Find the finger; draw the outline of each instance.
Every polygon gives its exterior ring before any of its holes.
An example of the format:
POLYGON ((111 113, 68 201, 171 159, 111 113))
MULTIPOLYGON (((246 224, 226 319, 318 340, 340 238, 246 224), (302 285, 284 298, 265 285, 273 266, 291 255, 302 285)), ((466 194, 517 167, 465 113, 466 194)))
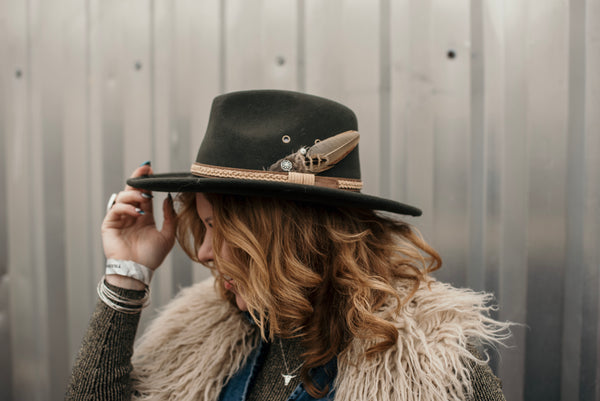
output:
POLYGON ((109 222, 120 221, 122 216, 127 216, 132 217, 136 219, 146 214, 143 210, 139 208, 134 205, 123 203, 116 203, 113 207, 109 212, 105 218, 105 222, 109 222))
MULTIPOLYGON (((125 186, 125 191, 134 191, 140 193, 146 194, 146 196, 151 202, 144 203, 142 209, 149 213, 153 213, 153 206, 151 200, 152 196, 152 192, 150 191, 134 188, 128 185, 125 186)), ((132 174, 129 178, 141 177, 139 176, 149 175, 153 174, 153 172, 150 162, 148 161, 139 166, 132 174)))
POLYGON ((163 203, 163 217, 164 215, 163 226, 161 232, 166 239, 167 237, 170 241, 174 241, 177 220, 176 219, 176 213, 174 209, 173 200, 170 193, 163 203))
POLYGON ((153 196, 145 192, 141 192, 137 190, 128 190, 126 191, 121 191, 118 195, 116 199, 116 203, 124 203, 128 204, 135 205, 146 211, 151 209, 152 200, 153 196))
MULTIPOLYGON (((141 165, 135 170, 134 171, 130 177, 130 178, 134 178, 142 176, 147 175, 153 174, 153 171, 149 161, 141 165)), ((127 185, 126 185, 125 190, 140 190, 127 185)))

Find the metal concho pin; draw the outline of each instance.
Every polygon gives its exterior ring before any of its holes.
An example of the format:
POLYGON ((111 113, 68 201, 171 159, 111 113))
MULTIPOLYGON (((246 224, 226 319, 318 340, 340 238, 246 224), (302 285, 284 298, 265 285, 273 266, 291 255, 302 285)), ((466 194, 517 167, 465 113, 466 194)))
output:
POLYGON ((291 171, 293 167, 293 163, 289 160, 282 160, 280 164, 282 170, 287 172, 291 171))

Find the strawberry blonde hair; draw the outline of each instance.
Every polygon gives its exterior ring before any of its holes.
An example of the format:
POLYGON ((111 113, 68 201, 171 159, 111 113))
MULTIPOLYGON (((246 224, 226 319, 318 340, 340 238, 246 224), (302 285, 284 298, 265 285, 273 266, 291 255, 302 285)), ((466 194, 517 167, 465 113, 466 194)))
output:
MULTIPOLYGON (((249 312, 259 328, 263 338, 273 340, 275 336, 300 338, 305 350, 301 378, 308 392, 314 397, 323 396, 329 389, 318 389, 309 375, 309 369, 323 365, 345 350, 353 338, 380 340, 367 350, 366 357, 387 350, 397 342, 398 332, 392 323, 374 313, 391 298, 396 299, 398 307, 396 311, 414 295, 421 283, 429 280, 428 274, 441 267, 441 258, 409 224, 379 215, 371 210, 320 205, 270 198, 206 194, 213 207, 213 250, 220 250, 227 246, 227 261, 220 252, 215 252, 215 264, 219 272, 234 279, 239 293, 247 303, 249 312), (394 285, 402 280, 412 285, 412 291, 402 300, 394 285)), ((179 194, 178 241, 191 259, 197 261, 197 251, 203 239, 204 227, 196 212, 195 193, 179 194)), ((223 280, 216 280, 215 284, 222 295, 233 302, 232 294, 223 289, 223 280)))

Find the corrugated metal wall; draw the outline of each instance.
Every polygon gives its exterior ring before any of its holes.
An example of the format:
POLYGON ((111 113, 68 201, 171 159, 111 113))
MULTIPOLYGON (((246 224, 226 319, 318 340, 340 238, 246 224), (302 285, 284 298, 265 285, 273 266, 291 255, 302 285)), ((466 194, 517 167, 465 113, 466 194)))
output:
MULTIPOLYGON (((415 222, 446 260, 439 277, 455 284, 494 291, 500 305, 497 317, 524 323, 514 330, 513 348, 502 349, 495 363, 509 400, 599 400, 600 326, 600 0, 137 0, 0 0, 0 389, 2 400, 61 400, 65 382, 96 297, 95 287, 103 266, 99 229, 108 195, 120 189, 127 173, 149 158, 157 171, 187 170, 202 138, 212 97, 222 92, 253 88, 281 88, 305 91, 339 100, 357 111, 362 135, 361 154, 367 191, 421 206, 426 214, 415 222)), ((153 285, 153 306, 163 305, 179 287, 205 275, 177 251, 165 263, 153 285)))

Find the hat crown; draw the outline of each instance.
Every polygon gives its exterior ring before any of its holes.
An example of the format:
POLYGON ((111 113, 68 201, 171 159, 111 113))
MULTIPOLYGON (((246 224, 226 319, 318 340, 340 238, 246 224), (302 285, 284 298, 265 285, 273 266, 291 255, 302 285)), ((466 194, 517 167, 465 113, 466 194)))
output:
POLYGON ((422 212, 417 208, 392 200, 361 193, 360 166, 359 160, 357 118, 350 109, 334 101, 312 95, 295 92, 276 90, 255 90, 224 94, 214 99, 206 132, 190 173, 170 173, 129 179, 127 183, 133 187, 156 191, 217 193, 244 196, 264 196, 320 204, 381 210, 417 216, 422 212))
MULTIPOLYGON (((301 147, 309 147, 318 142, 350 130, 357 130, 357 119, 352 110, 336 102, 316 96, 296 92, 273 90, 256 90, 224 94, 214 99, 205 136, 196 158, 197 163, 222 167, 266 171, 276 161, 298 151, 301 147)), ((358 146, 332 168, 317 174, 324 176, 360 179, 360 167, 358 146)))

